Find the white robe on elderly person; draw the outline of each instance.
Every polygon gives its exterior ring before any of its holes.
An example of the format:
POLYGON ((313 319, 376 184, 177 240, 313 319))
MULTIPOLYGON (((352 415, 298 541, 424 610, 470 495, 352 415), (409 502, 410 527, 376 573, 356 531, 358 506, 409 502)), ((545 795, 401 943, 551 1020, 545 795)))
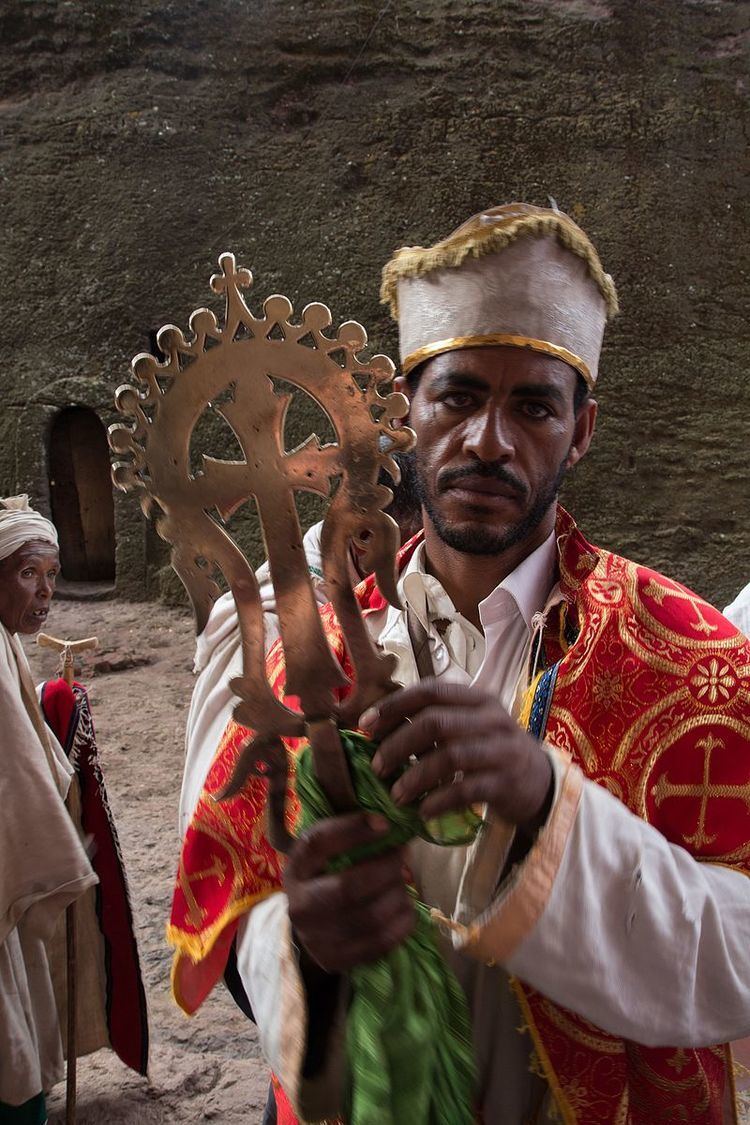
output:
MULTIPOLYGON (((77 808, 78 792, 74 772, 60 744, 43 719, 21 639, 0 623, 0 854, 0 1102, 18 1106, 48 1090, 63 1077, 63 1028, 65 1016, 65 937, 62 922, 65 908, 98 882, 65 799, 72 798, 77 808)), ((56 548, 59 540, 53 523, 29 506, 28 495, 0 499, 0 561, 7 559, 29 542, 44 542, 56 548)), ((102 989, 97 987, 95 961, 84 956, 78 972, 83 986, 79 1018, 85 1029, 78 1043, 89 1051, 107 1042, 102 989)), ((79 915, 80 949, 88 954, 96 937, 91 893, 79 915)))
POLYGON ((79 836, 64 804, 73 774, 63 750, 44 723, 36 703, 36 694, 21 642, 0 624, 0 714, 3 720, 0 741, 0 1101, 17 1106, 47 1090, 63 1077, 62 1044, 47 945, 65 908, 97 881, 79 836))

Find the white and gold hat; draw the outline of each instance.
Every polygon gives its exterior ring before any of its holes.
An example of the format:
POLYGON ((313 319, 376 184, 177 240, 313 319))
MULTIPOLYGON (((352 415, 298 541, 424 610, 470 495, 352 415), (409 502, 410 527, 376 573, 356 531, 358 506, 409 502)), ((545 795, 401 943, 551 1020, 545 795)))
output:
POLYGON ((618 311, 617 294, 611 277, 605 273, 595 248, 577 224, 561 211, 513 202, 478 213, 433 247, 405 247, 397 251, 384 269, 381 296, 399 325, 401 365, 404 374, 436 354, 464 348, 495 345, 524 347, 560 358, 579 371, 591 389, 595 384, 605 324, 618 311))

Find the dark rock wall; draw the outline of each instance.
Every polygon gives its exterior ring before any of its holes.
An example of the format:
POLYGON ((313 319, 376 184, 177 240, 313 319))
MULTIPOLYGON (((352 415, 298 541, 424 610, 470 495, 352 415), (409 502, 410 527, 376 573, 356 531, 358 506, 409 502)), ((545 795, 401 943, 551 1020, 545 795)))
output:
MULTIPOLYGON (((296 303, 326 300, 337 322, 353 317, 366 324, 375 347, 396 354, 395 333, 377 299, 380 267, 397 244, 435 240, 481 206, 511 199, 544 203, 550 194, 588 230, 619 287, 623 312, 606 339, 600 388, 600 426, 593 450, 566 489, 567 501, 591 538, 669 572, 722 605, 750 576, 750 515, 747 484, 748 110, 749 4, 727 0, 461 0, 343 0, 146 2, 5 0, 0 9, 0 186, 3 221, 0 280, 4 313, 0 433, 0 491, 28 488, 43 507, 48 501, 45 432, 57 409, 74 402, 91 407, 110 423, 112 392, 127 377, 129 358, 149 346, 149 332, 169 321, 186 327, 190 311, 209 300, 208 280, 220 251, 230 249, 256 273, 255 300, 280 290, 296 303)), ((131 498, 117 501, 118 585, 124 593, 159 592, 164 558, 131 498)))

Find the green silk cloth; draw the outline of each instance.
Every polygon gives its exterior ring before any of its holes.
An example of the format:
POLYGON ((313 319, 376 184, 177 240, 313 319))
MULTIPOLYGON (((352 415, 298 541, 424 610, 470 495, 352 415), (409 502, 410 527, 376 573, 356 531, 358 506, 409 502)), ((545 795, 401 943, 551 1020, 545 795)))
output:
MULTIPOLYGON (((427 907, 414 897, 417 919, 415 931, 405 942, 375 963, 358 966, 349 975, 352 993, 347 1018, 346 1035, 349 1087, 345 1118, 349 1125, 469 1125, 476 1121, 473 1108, 474 1066, 469 1013, 465 993, 440 952, 434 925, 427 907)), ((340 857, 329 869, 335 871, 421 836, 429 841, 450 844, 466 843, 473 839, 481 821, 474 813, 449 814, 425 825, 414 808, 395 806, 386 787, 373 773, 369 762, 377 747, 360 734, 340 731, 358 802, 363 811, 382 814, 391 825, 388 834, 377 842, 340 857)), ((311 748, 306 746, 296 762, 296 789, 301 805, 300 831, 334 813, 315 776, 311 748)))

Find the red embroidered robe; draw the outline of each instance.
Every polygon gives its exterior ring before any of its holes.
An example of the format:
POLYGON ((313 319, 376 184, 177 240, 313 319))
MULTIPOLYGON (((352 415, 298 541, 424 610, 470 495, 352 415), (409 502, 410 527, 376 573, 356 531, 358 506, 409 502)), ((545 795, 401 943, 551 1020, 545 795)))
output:
MULTIPOLYGON (((750 859, 750 644, 719 612, 678 583, 587 543, 567 513, 558 509, 559 582, 565 601, 545 626, 544 647, 549 670, 530 689, 530 725, 537 736, 570 755, 589 780, 607 787, 630 809, 700 860, 748 871, 750 859)), ((564 1121, 581 1125, 645 1125, 678 1120, 720 1125, 730 1071, 729 1052, 723 1047, 684 1050, 647 1048, 610 1035, 520 983, 517 991, 542 1066, 564 1121)), ((240 916, 282 884, 282 861, 264 836, 265 782, 253 779, 235 799, 218 806, 210 797, 224 786, 248 732, 231 722, 218 750, 183 845, 168 936, 176 948, 173 976, 175 996, 185 1011, 194 1012, 222 974, 240 916)), ((346 672, 351 671, 332 610, 322 610, 328 640, 346 672)), ((268 656, 269 679, 280 698, 284 693, 283 653, 277 644, 268 656)), ((370 578, 357 589, 364 613, 383 609, 384 600, 370 578)), ((292 768, 288 805, 290 822, 296 815, 292 768)), ((414 548, 413 540, 399 556, 403 566, 414 548)), ((298 743, 288 740, 292 767, 298 743)))

